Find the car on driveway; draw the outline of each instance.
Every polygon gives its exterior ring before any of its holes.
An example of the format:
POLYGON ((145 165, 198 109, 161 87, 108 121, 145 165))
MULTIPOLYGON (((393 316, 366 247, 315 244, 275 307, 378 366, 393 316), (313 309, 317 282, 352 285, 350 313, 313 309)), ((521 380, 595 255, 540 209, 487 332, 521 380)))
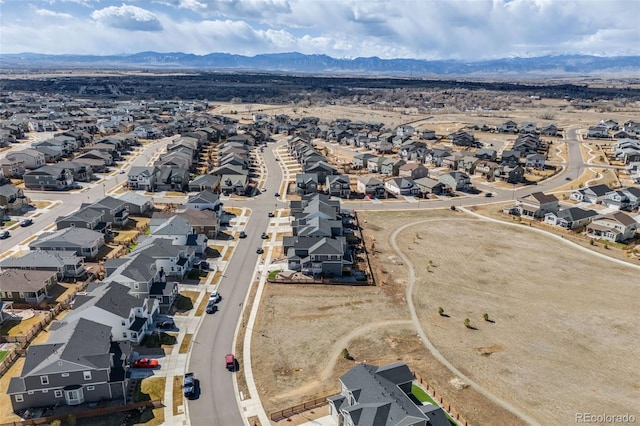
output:
POLYGON ((273 212, 269 212, 268 215, 269 218, 273 218, 275 216, 273 212))
POLYGON ((256 251, 257 254, 263 254, 264 252, 263 248, 259 247, 258 247, 256 251))
POLYGON ((269 238, 267 234, 265 233, 267 232, 263 232, 261 235, 262 240, 263 239, 267 239, 269 238))
POLYGON ((246 238, 247 236, 247 234, 243 231, 241 231, 239 235, 239 238, 246 238))
POLYGON ((210 294, 209 299, 209 303, 217 303, 221 301, 221 296, 219 292, 215 290, 210 294))
POLYGON ((160 365, 159 364, 157 359, 149 358, 139 358, 141 359, 136 359, 133 363, 133 367, 136 368, 156 368, 160 365))
POLYGON ((7 230, 1 230, 0 233, 0 239, 5 239, 10 237, 10 232, 7 230))
POLYGON ((227 370, 233 372, 237 370, 237 365, 238 367, 237 361, 234 355, 232 354, 227 354, 225 357, 225 365, 227 370))
POLYGON ((275 197, 279 197, 281 195, 277 192, 273 195, 275 195, 275 197))
POLYGON ((193 373, 187 373, 184 375, 183 384, 183 393, 185 397, 190 398, 194 396, 195 396, 195 378, 193 373))
POLYGON ((173 329, 176 327, 174 322, 173 319, 165 319, 167 320, 163 320, 156 323, 156 327, 159 329, 163 329, 167 330, 169 329, 173 329))
POLYGON ((210 265, 207 261, 201 260, 196 260, 198 261, 194 262, 193 267, 198 269, 206 271, 207 270, 211 270, 210 265))
POLYGON ((21 227, 25 227, 29 226, 33 224, 33 220, 29 218, 24 218, 26 219, 22 219, 19 223, 21 227))

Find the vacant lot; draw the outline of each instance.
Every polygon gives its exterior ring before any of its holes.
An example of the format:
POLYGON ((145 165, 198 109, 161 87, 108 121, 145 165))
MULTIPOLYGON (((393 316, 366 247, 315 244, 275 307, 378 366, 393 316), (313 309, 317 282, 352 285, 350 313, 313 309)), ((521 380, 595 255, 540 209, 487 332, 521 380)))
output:
MULTIPOLYGON (((637 405, 640 395, 636 373, 640 367, 635 344, 640 341, 640 333, 635 325, 635 316, 639 308, 637 269, 596 257, 520 225, 508 226, 465 218, 464 214, 451 212, 449 220, 421 218, 421 213, 414 213, 412 218, 418 222, 399 234, 398 242, 416 268, 415 306, 423 328, 433 343, 448 360, 486 389, 521 408, 543 424, 567 424, 574 421, 576 412, 628 412, 638 415, 637 405), (468 317, 477 330, 467 329, 462 323, 468 317), (438 315, 438 307, 443 307, 448 317, 438 315), (483 319, 484 312, 495 322, 488 322, 483 319)), ((375 231, 378 260, 390 262, 385 229, 395 229, 411 221, 390 213, 371 213, 364 216, 375 231)), ((405 278, 397 267, 389 274, 399 279, 405 278)))

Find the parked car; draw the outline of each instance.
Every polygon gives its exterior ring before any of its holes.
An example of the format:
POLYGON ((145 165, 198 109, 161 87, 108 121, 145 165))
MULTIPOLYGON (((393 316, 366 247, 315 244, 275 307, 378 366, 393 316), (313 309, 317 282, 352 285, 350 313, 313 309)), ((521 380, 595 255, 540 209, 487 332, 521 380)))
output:
POLYGON ((172 320, 174 319, 168 319, 166 320, 160 321, 156 323, 156 327, 159 329, 174 329, 175 327, 175 322, 172 320))
POLYGON ((275 197, 279 197, 281 195, 277 192, 273 195, 275 195, 275 197))
POLYGON ((275 216, 273 212, 269 212, 268 215, 269 218, 273 218, 275 216))
POLYGON ((206 307, 206 313, 208 314, 212 314, 218 311, 218 307, 215 302, 213 302, 209 301, 206 307))
POLYGON ((157 359, 147 358, 139 358, 141 359, 136 359, 133 363, 133 367, 136 368, 156 368, 160 365, 159 364, 157 359))
POLYGON ((256 253, 259 254, 263 254, 264 252, 264 251, 260 246, 258 249, 257 247, 256 253))
POLYGON ((183 384, 183 390, 184 396, 190 398, 194 396, 195 396, 195 378, 193 373, 187 373, 184 375, 183 384))
POLYGON ((26 219, 22 219, 19 223, 21 227, 24 227, 29 226, 33 224, 33 220, 29 218, 24 218, 26 219))
POLYGON ((268 239, 268 234, 267 236, 266 232, 264 232, 261 234, 261 238, 264 239, 268 239))
POLYGON ((221 301, 221 296, 218 291, 215 290, 210 294, 209 299, 209 303, 217 303, 221 301))
POLYGON ((247 236, 247 234, 243 231, 241 231, 239 235, 239 238, 246 238, 247 236))
POLYGON ((236 371, 237 367, 237 361, 234 355, 232 354, 227 354, 225 357, 225 365, 228 371, 236 371))
POLYGON ((485 197, 493 197, 493 193, 489 192, 488 191, 485 195, 485 197))
POLYGON ((0 233, 0 239, 5 239, 10 237, 10 232, 7 230, 1 230, 0 233))
POLYGON ((203 260, 196 260, 198 261, 194 262, 193 267, 196 268, 203 270, 210 270, 210 266, 208 262, 203 260))

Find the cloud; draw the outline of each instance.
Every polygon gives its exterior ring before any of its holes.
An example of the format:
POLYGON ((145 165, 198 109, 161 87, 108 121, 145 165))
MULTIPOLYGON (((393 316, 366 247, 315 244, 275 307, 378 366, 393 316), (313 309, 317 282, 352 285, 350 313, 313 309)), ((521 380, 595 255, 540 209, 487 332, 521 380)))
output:
POLYGON ((57 12, 46 9, 35 9, 35 13, 38 15, 46 17, 68 18, 72 18, 73 16, 72 15, 67 13, 57 12))
POLYGON ((118 28, 133 31, 160 31, 164 28, 156 15, 150 11, 136 6, 122 4, 122 6, 111 6, 92 12, 91 16, 95 21, 108 27, 118 28))

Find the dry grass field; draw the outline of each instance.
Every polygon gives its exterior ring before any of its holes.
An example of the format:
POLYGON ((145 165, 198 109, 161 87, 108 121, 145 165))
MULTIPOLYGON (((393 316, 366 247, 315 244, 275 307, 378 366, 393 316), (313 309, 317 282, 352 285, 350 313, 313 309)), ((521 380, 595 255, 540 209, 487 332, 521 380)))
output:
POLYGON ((361 212, 361 219, 368 220, 364 232, 368 248, 372 243, 376 255, 372 256, 378 287, 341 287, 269 285, 264 293, 251 351, 261 360, 254 363, 254 375, 268 413, 313 398, 337 392, 337 378, 354 364, 342 358, 341 352, 345 347, 356 361, 381 365, 401 359, 427 379, 443 397, 473 424, 521 424, 519 420, 471 388, 457 389, 454 374, 437 362, 417 336, 409 317, 405 297, 408 275, 406 267, 390 246, 390 235, 402 225, 414 223, 399 234, 397 241, 416 268, 416 283, 413 296, 421 326, 441 354, 468 377, 493 394, 509 402, 543 424, 572 424, 576 412, 627 412, 639 415, 637 408, 640 392, 636 372, 640 367, 634 343, 640 341, 640 332, 634 324, 639 305, 637 269, 597 257, 524 225, 497 224, 476 219, 461 212, 436 210, 417 212, 361 212), (437 309, 442 306, 448 317, 440 316, 437 309), (475 330, 463 326, 467 317, 475 330), (483 314, 487 313, 491 322, 484 321, 483 314))

